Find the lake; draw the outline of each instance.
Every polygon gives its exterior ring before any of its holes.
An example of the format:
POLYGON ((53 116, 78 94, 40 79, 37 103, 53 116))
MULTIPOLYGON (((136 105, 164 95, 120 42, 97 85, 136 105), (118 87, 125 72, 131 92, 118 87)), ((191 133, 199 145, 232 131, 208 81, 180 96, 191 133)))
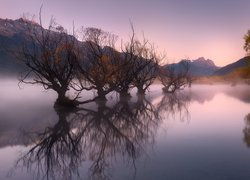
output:
MULTIPOLYGON (((116 94, 109 94, 107 102, 92 103, 82 106, 77 109, 54 108, 54 102, 57 96, 53 91, 44 92, 40 86, 23 85, 19 88, 15 80, 0 80, 0 180, 9 180, 52 179, 125 179, 148 180, 152 179, 191 180, 250 180, 250 86, 242 85, 233 86, 225 85, 195 85, 176 94, 163 94, 160 85, 156 84, 152 86, 145 97, 137 97, 133 90, 131 99, 118 100, 116 94)), ((83 93, 83 98, 92 96, 92 92, 83 93)))

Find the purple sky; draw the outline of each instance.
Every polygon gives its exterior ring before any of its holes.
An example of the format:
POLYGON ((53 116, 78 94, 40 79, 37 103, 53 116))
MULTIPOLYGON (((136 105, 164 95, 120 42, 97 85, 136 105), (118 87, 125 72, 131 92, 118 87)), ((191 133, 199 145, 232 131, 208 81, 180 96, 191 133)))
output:
POLYGON ((169 62, 178 61, 184 58, 195 59, 201 56, 214 60, 217 65, 222 66, 237 60, 245 55, 243 48, 243 36, 250 27, 250 0, 88 0, 0 0, 0 18, 6 18, 15 19, 20 17, 24 13, 28 13, 38 15, 40 6, 43 4, 43 22, 48 22, 51 16, 55 17, 58 23, 71 30, 73 20, 76 27, 84 26, 98 27, 118 35, 122 38, 126 39, 130 32, 130 20, 132 21, 139 37, 143 31, 147 38, 157 46, 159 51, 165 51, 167 56, 166 58, 169 62))

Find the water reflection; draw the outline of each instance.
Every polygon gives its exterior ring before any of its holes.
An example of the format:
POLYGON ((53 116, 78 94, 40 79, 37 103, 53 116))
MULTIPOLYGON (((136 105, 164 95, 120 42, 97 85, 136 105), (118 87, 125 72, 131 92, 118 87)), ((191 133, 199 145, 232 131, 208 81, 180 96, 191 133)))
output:
POLYGON ((226 90, 226 94, 239 100, 246 103, 250 103, 250 99, 249 86, 235 86, 237 87, 232 87, 226 90))
POLYGON ((182 93, 178 92, 180 93, 169 94, 165 94, 157 105, 156 104, 157 113, 161 115, 165 119, 167 119, 171 117, 175 119, 177 118, 178 119, 182 121, 184 121, 188 119, 189 115, 188 106, 191 100, 190 92, 188 93, 182 93))
POLYGON ((243 137, 243 139, 247 147, 250 148, 250 113, 246 115, 244 119, 245 121, 245 126, 243 130, 244 139, 243 137))
POLYGON ((37 179, 40 179, 52 177, 57 177, 58 174, 61 177, 66 177, 67 180, 77 168, 77 166, 80 162, 81 158, 81 150, 78 145, 76 139, 77 136, 71 130, 74 125, 76 119, 78 115, 73 110, 73 112, 66 109, 62 110, 56 108, 56 112, 58 116, 58 121, 55 125, 50 127, 46 127, 42 132, 25 132, 24 136, 27 142, 34 144, 27 153, 18 160, 17 165, 21 165, 26 167, 28 171, 32 172, 36 170, 35 174, 34 174, 37 179))
MULTIPOLYGON (((154 176, 162 174, 170 176, 170 180, 179 178, 171 178, 171 172, 177 170, 171 165, 176 164, 184 174, 180 179, 184 179, 187 174, 191 176, 189 169, 204 171, 195 165, 205 162, 209 162, 224 159, 221 157, 202 159, 205 157, 211 157, 210 151, 221 151, 211 143, 223 144, 222 150, 225 145, 219 141, 221 137, 233 137, 238 131, 242 138, 242 126, 232 125, 232 129, 228 128, 224 133, 230 136, 217 136, 220 129, 224 127, 223 119, 228 121, 226 116, 219 115, 222 119, 211 120, 211 117, 204 118, 198 114, 220 107, 218 103, 226 104, 235 103, 232 107, 248 107, 245 94, 243 99, 237 95, 240 87, 234 87, 234 92, 231 87, 225 88, 222 86, 208 89, 208 86, 199 86, 179 93, 162 95, 159 93, 151 94, 155 95, 152 99, 143 97, 134 97, 128 100, 115 101, 103 103, 101 102, 76 109, 56 109, 50 112, 45 108, 37 117, 46 112, 53 115, 49 120, 44 121, 43 125, 38 128, 33 128, 39 122, 39 118, 34 120, 33 116, 25 125, 25 126, 31 122, 33 125, 25 129, 25 133, 21 141, 15 144, 29 144, 29 150, 19 158, 16 166, 23 166, 31 173, 35 173, 34 179, 73 179, 82 178, 86 176, 92 179, 120 179, 113 176, 122 171, 126 171, 125 175, 130 174, 128 179, 132 179, 137 167, 139 172, 136 177, 140 176, 140 161, 144 156, 148 149, 147 147, 153 145, 155 141, 158 143, 165 143, 166 137, 160 137, 164 140, 160 141, 157 132, 163 121, 165 126, 170 124, 166 120, 173 118, 177 120, 185 121, 189 120, 189 108, 191 103, 192 121, 187 128, 180 126, 168 133, 168 140, 167 149, 157 149, 157 153, 162 152, 158 160, 151 164, 152 168, 148 172, 155 171, 154 176), (120 164, 128 165, 129 170, 121 169, 117 172, 114 171, 114 166, 120 167, 120 164), (208 146, 209 152, 201 148, 197 152, 197 146, 202 147, 204 146, 203 142, 211 142, 208 146), (193 163, 190 169, 186 165, 193 160, 200 163, 193 163), (189 157, 184 156, 185 152, 191 152, 189 157), (54 123, 48 123, 52 118, 54 123), (203 156, 198 156, 200 152, 203 156), (185 137, 182 142, 182 137, 185 137), (241 101, 245 103, 238 103, 241 101), (215 135, 210 137, 211 134, 215 135)), ((250 120, 246 120, 246 125, 244 131, 244 140, 250 148, 250 120)), ((4 128, 6 135, 17 130, 17 127, 7 126, 10 128, 4 128)), ((13 137, 9 137, 8 141, 4 141, 3 146, 9 146, 8 142, 13 137)), ((222 115, 225 109, 228 114, 228 105, 220 111, 222 115)), ((11 118, 8 115, 5 122, 11 118)), ((206 169, 212 168, 209 164, 206 169)), ((239 117, 239 112, 235 116, 239 117)), ((147 177, 147 172, 143 173, 147 177)), ((232 112, 230 116, 234 117, 232 112)), ((225 159, 229 157, 225 155, 225 159)), ((227 166, 223 163, 223 167, 227 166)), ((211 174, 215 171, 211 170, 211 174)), ((238 112, 237 110, 231 111, 238 112)))
POLYGON ((249 86, 230 87, 226 86, 200 86, 200 85, 173 95, 162 95, 159 86, 154 86, 155 90, 148 94, 147 98, 139 98, 133 94, 131 99, 127 100, 115 101, 115 96, 105 104, 100 103, 87 105, 88 107, 70 110, 60 109, 54 109, 50 105, 53 100, 53 95, 37 93, 32 99, 26 98, 30 92, 24 97, 17 93, 8 94, 8 87, 5 92, 0 108, 1 119, 0 124, 0 131, 1 163, 2 161, 0 179, 5 179, 5 175, 13 165, 13 159, 17 160, 16 155, 20 150, 24 152, 17 164, 25 169, 16 169, 12 179, 79 179, 89 178, 94 179, 133 179, 133 173, 137 172, 136 179, 205 179, 220 179, 224 177, 235 179, 249 179, 249 153, 242 141, 242 136, 244 132, 244 140, 247 146, 250 147, 250 115, 247 115, 244 128, 242 128, 243 121, 236 120, 249 112, 249 86), (180 119, 184 121, 191 120, 187 127, 184 123, 176 122, 180 119), (20 126, 26 133, 20 136, 20 126), (175 121, 169 121, 172 117, 175 121), (30 172, 27 176, 26 170, 30 172), (18 96, 20 98, 16 104, 18 96), (30 176, 34 173, 34 177, 30 176))
POLYGON ((17 165, 22 165, 32 172, 36 171, 36 179, 50 178, 55 179, 71 179, 75 176, 79 175, 78 169, 84 161, 92 161, 89 170, 89 176, 94 179, 108 179, 110 176, 109 167, 111 163, 115 161, 118 156, 125 162, 135 167, 135 161, 143 152, 145 146, 154 142, 154 136, 161 120, 158 113, 155 108, 149 101, 142 97, 138 97, 135 102, 123 100, 109 106, 100 103, 96 106, 89 109, 84 108, 80 108, 72 110, 60 109, 55 109, 58 116, 58 122, 53 126, 45 128, 43 132, 35 133, 26 133, 27 140, 33 144, 29 151, 18 160, 17 165))

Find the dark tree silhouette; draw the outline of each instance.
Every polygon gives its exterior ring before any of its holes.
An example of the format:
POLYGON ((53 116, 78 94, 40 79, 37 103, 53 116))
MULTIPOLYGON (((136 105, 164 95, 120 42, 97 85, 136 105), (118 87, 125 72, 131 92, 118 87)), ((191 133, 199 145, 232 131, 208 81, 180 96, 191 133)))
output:
POLYGON ((115 61, 120 58, 119 53, 115 49, 116 36, 112 34, 96 28, 83 28, 81 35, 83 38, 84 44, 82 48, 83 55, 81 61, 79 61, 79 73, 78 77, 80 85, 81 85, 82 89, 91 90, 96 90, 99 99, 105 99, 105 95, 114 90, 111 82, 114 75, 118 70, 115 65, 115 61))
POLYGON ((74 106, 78 105, 77 99, 79 94, 78 93, 74 99, 70 99, 66 96, 66 92, 71 88, 75 89, 75 84, 73 81, 75 74, 74 70, 78 60, 78 49, 77 47, 78 43, 76 39, 72 36, 68 34, 64 28, 56 23, 54 19, 52 19, 47 30, 42 27, 41 14, 40 16, 40 24, 35 24, 28 22, 26 24, 26 32, 25 36, 28 37, 23 41, 22 46, 19 50, 15 52, 16 56, 26 65, 27 71, 20 77, 20 82, 24 83, 33 84, 38 84, 42 85, 44 89, 51 89, 55 91, 58 95, 56 102, 56 104, 66 106, 74 106))
POLYGON ((135 76, 133 80, 133 84, 137 89, 137 93, 140 94, 145 94, 146 90, 151 86, 158 75, 159 69, 159 63, 161 59, 160 57, 157 57, 157 53, 155 51, 153 47, 150 48, 152 49, 145 49, 143 53, 143 56, 140 60, 139 58, 136 64, 135 63, 135 68, 139 68, 141 66, 143 67, 135 76))
POLYGON ((20 83, 37 84, 41 84, 45 90, 51 89, 55 91, 58 95, 57 99, 55 104, 63 106, 75 106, 93 101, 97 99, 105 99, 106 94, 112 91, 118 92, 120 97, 129 96, 129 88, 136 87, 139 93, 144 94, 145 92, 153 82, 157 75, 159 59, 153 46, 144 38, 141 42, 136 38, 134 30, 132 25, 132 35, 127 43, 122 43, 121 48, 122 52, 117 51, 115 46, 116 38, 113 34, 105 32, 103 30, 95 28, 83 28, 81 35, 83 41, 79 41, 73 29, 73 35, 68 34, 66 30, 52 19, 47 30, 42 27, 41 10, 40 13, 40 24, 24 19, 23 21, 27 22, 25 36, 22 43, 22 47, 14 53, 26 66, 27 70, 20 78, 20 83), (84 90, 95 90, 97 97, 84 101, 79 101, 80 93, 84 90), (68 94, 70 90, 75 90, 74 97, 69 98, 68 94))
POLYGON ((115 89, 120 95, 120 97, 124 97, 129 96, 129 89, 135 86, 138 88, 138 93, 145 93, 146 89, 151 85, 155 77, 154 73, 158 64, 158 59, 156 55, 155 50, 153 47, 145 38, 141 41, 136 38, 133 26, 131 26, 132 30, 132 34, 128 42, 122 46, 122 51, 121 60, 117 63, 119 63, 118 67, 121 67, 117 73, 115 74, 115 78, 114 82, 116 89, 115 89))
POLYGON ((250 30, 248 30, 246 34, 244 36, 245 43, 244 44, 244 48, 248 55, 250 55, 249 52, 250 54, 250 30))
POLYGON ((180 68, 178 69, 174 66, 169 65, 165 68, 167 69, 161 69, 160 75, 160 79, 163 86, 163 91, 169 93, 173 93, 177 90, 179 90, 183 88, 187 85, 191 86, 191 78, 189 74, 190 66, 189 62, 187 61, 182 61, 180 64, 180 68))

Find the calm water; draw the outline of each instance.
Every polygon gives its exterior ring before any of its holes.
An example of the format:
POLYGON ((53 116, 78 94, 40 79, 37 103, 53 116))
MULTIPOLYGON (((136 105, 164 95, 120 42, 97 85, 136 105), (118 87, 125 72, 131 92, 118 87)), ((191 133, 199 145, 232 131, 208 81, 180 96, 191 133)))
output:
MULTIPOLYGON (((250 114, 250 86, 196 85, 175 95, 162 95, 161 85, 154 85, 151 90, 145 98, 138 98, 133 91, 132 99, 119 101, 114 93, 110 95, 107 103, 92 103, 74 110, 56 109, 52 106, 56 96, 54 92, 43 92, 39 86, 30 86, 26 85, 20 90, 15 81, 0 80, 0 180, 57 179, 136 179, 207 180, 239 180, 250 180, 250 114)), ((82 96, 87 98, 93 94, 87 93, 82 96)))

